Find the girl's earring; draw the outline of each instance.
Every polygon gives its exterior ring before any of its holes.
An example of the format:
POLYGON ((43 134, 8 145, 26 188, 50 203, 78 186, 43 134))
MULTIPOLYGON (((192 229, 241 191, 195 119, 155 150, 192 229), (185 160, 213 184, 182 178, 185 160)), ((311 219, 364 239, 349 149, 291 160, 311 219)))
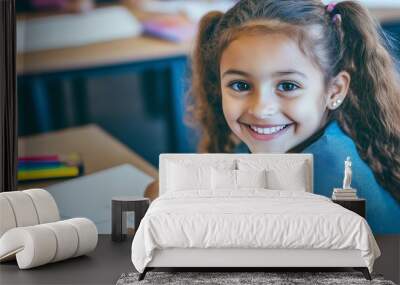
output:
POLYGON ((332 108, 335 109, 340 105, 341 101, 342 100, 338 99, 332 103, 332 108))

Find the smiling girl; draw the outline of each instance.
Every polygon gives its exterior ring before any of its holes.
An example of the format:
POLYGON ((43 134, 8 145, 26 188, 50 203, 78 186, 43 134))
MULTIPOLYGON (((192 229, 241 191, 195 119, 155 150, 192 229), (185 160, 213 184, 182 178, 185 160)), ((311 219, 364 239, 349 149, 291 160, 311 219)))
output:
POLYGON ((382 38, 383 33, 366 9, 356 2, 346 1, 326 6, 319 0, 247 0, 239 2, 226 13, 211 12, 202 19, 193 61, 192 104, 188 110, 201 128, 200 152, 231 152, 272 153, 305 152, 314 154, 314 193, 330 196, 334 187, 338 187, 343 178, 343 162, 348 155, 352 157, 354 173, 352 187, 357 188, 359 196, 367 198, 367 218, 375 233, 400 233, 400 149, 400 90, 394 61, 390 55, 382 38))

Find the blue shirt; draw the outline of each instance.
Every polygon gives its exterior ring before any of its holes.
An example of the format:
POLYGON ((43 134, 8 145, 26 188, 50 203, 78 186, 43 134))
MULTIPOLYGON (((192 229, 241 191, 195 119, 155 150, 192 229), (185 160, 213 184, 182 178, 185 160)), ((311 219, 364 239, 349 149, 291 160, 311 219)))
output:
MULTIPOLYGON (((326 196, 331 198, 333 188, 341 188, 344 174, 344 162, 349 155, 352 161, 352 178, 351 187, 357 189, 357 195, 361 198, 366 198, 366 218, 374 233, 377 234, 396 234, 400 233, 400 205, 391 194, 380 186, 376 180, 371 169, 360 157, 357 151, 353 140, 343 132, 336 121, 332 121, 325 129, 324 133, 315 141, 305 148, 302 152, 313 154, 314 164, 314 193, 326 196)), ((247 147, 242 143, 236 150, 236 152, 248 152, 247 147)))

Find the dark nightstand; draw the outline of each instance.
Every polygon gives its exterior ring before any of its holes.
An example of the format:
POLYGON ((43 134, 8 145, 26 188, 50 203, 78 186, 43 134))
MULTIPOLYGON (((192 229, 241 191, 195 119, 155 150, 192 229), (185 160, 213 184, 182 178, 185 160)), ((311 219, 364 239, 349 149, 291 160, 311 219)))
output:
POLYGON ((366 200, 364 199, 358 198, 360 199, 350 200, 340 200, 332 199, 333 202, 338 204, 345 208, 350 210, 365 218, 366 206, 366 200))
POLYGON ((132 233, 129 233, 128 224, 128 217, 124 213, 134 212, 134 231, 136 231, 149 206, 150 202, 148 198, 129 196, 124 196, 120 197, 112 197, 112 241, 122 241, 126 239, 128 235, 132 237, 132 233))

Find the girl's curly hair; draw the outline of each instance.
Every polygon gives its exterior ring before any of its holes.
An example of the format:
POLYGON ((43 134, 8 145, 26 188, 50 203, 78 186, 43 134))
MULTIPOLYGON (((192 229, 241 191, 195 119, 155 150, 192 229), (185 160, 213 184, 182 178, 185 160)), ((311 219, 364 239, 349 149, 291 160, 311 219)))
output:
POLYGON ((379 25, 371 16, 367 9, 353 1, 338 2, 332 11, 328 11, 320 0, 263 0, 242 0, 224 14, 219 12, 211 12, 202 18, 196 45, 192 60, 192 83, 189 95, 190 102, 188 108, 189 121, 201 129, 201 136, 198 148, 200 152, 232 152, 239 141, 229 128, 223 115, 220 83, 219 66, 221 55, 226 46, 243 32, 266 29, 279 30, 287 33, 291 31, 305 54, 310 56, 320 68, 324 74, 326 84, 341 71, 347 71, 351 77, 349 91, 341 107, 329 113, 329 120, 336 119, 341 127, 354 141, 360 156, 371 168, 378 182, 400 202, 400 108, 399 79, 394 60, 390 54, 386 37, 379 25), (334 14, 341 14, 341 21, 332 21, 334 14))

